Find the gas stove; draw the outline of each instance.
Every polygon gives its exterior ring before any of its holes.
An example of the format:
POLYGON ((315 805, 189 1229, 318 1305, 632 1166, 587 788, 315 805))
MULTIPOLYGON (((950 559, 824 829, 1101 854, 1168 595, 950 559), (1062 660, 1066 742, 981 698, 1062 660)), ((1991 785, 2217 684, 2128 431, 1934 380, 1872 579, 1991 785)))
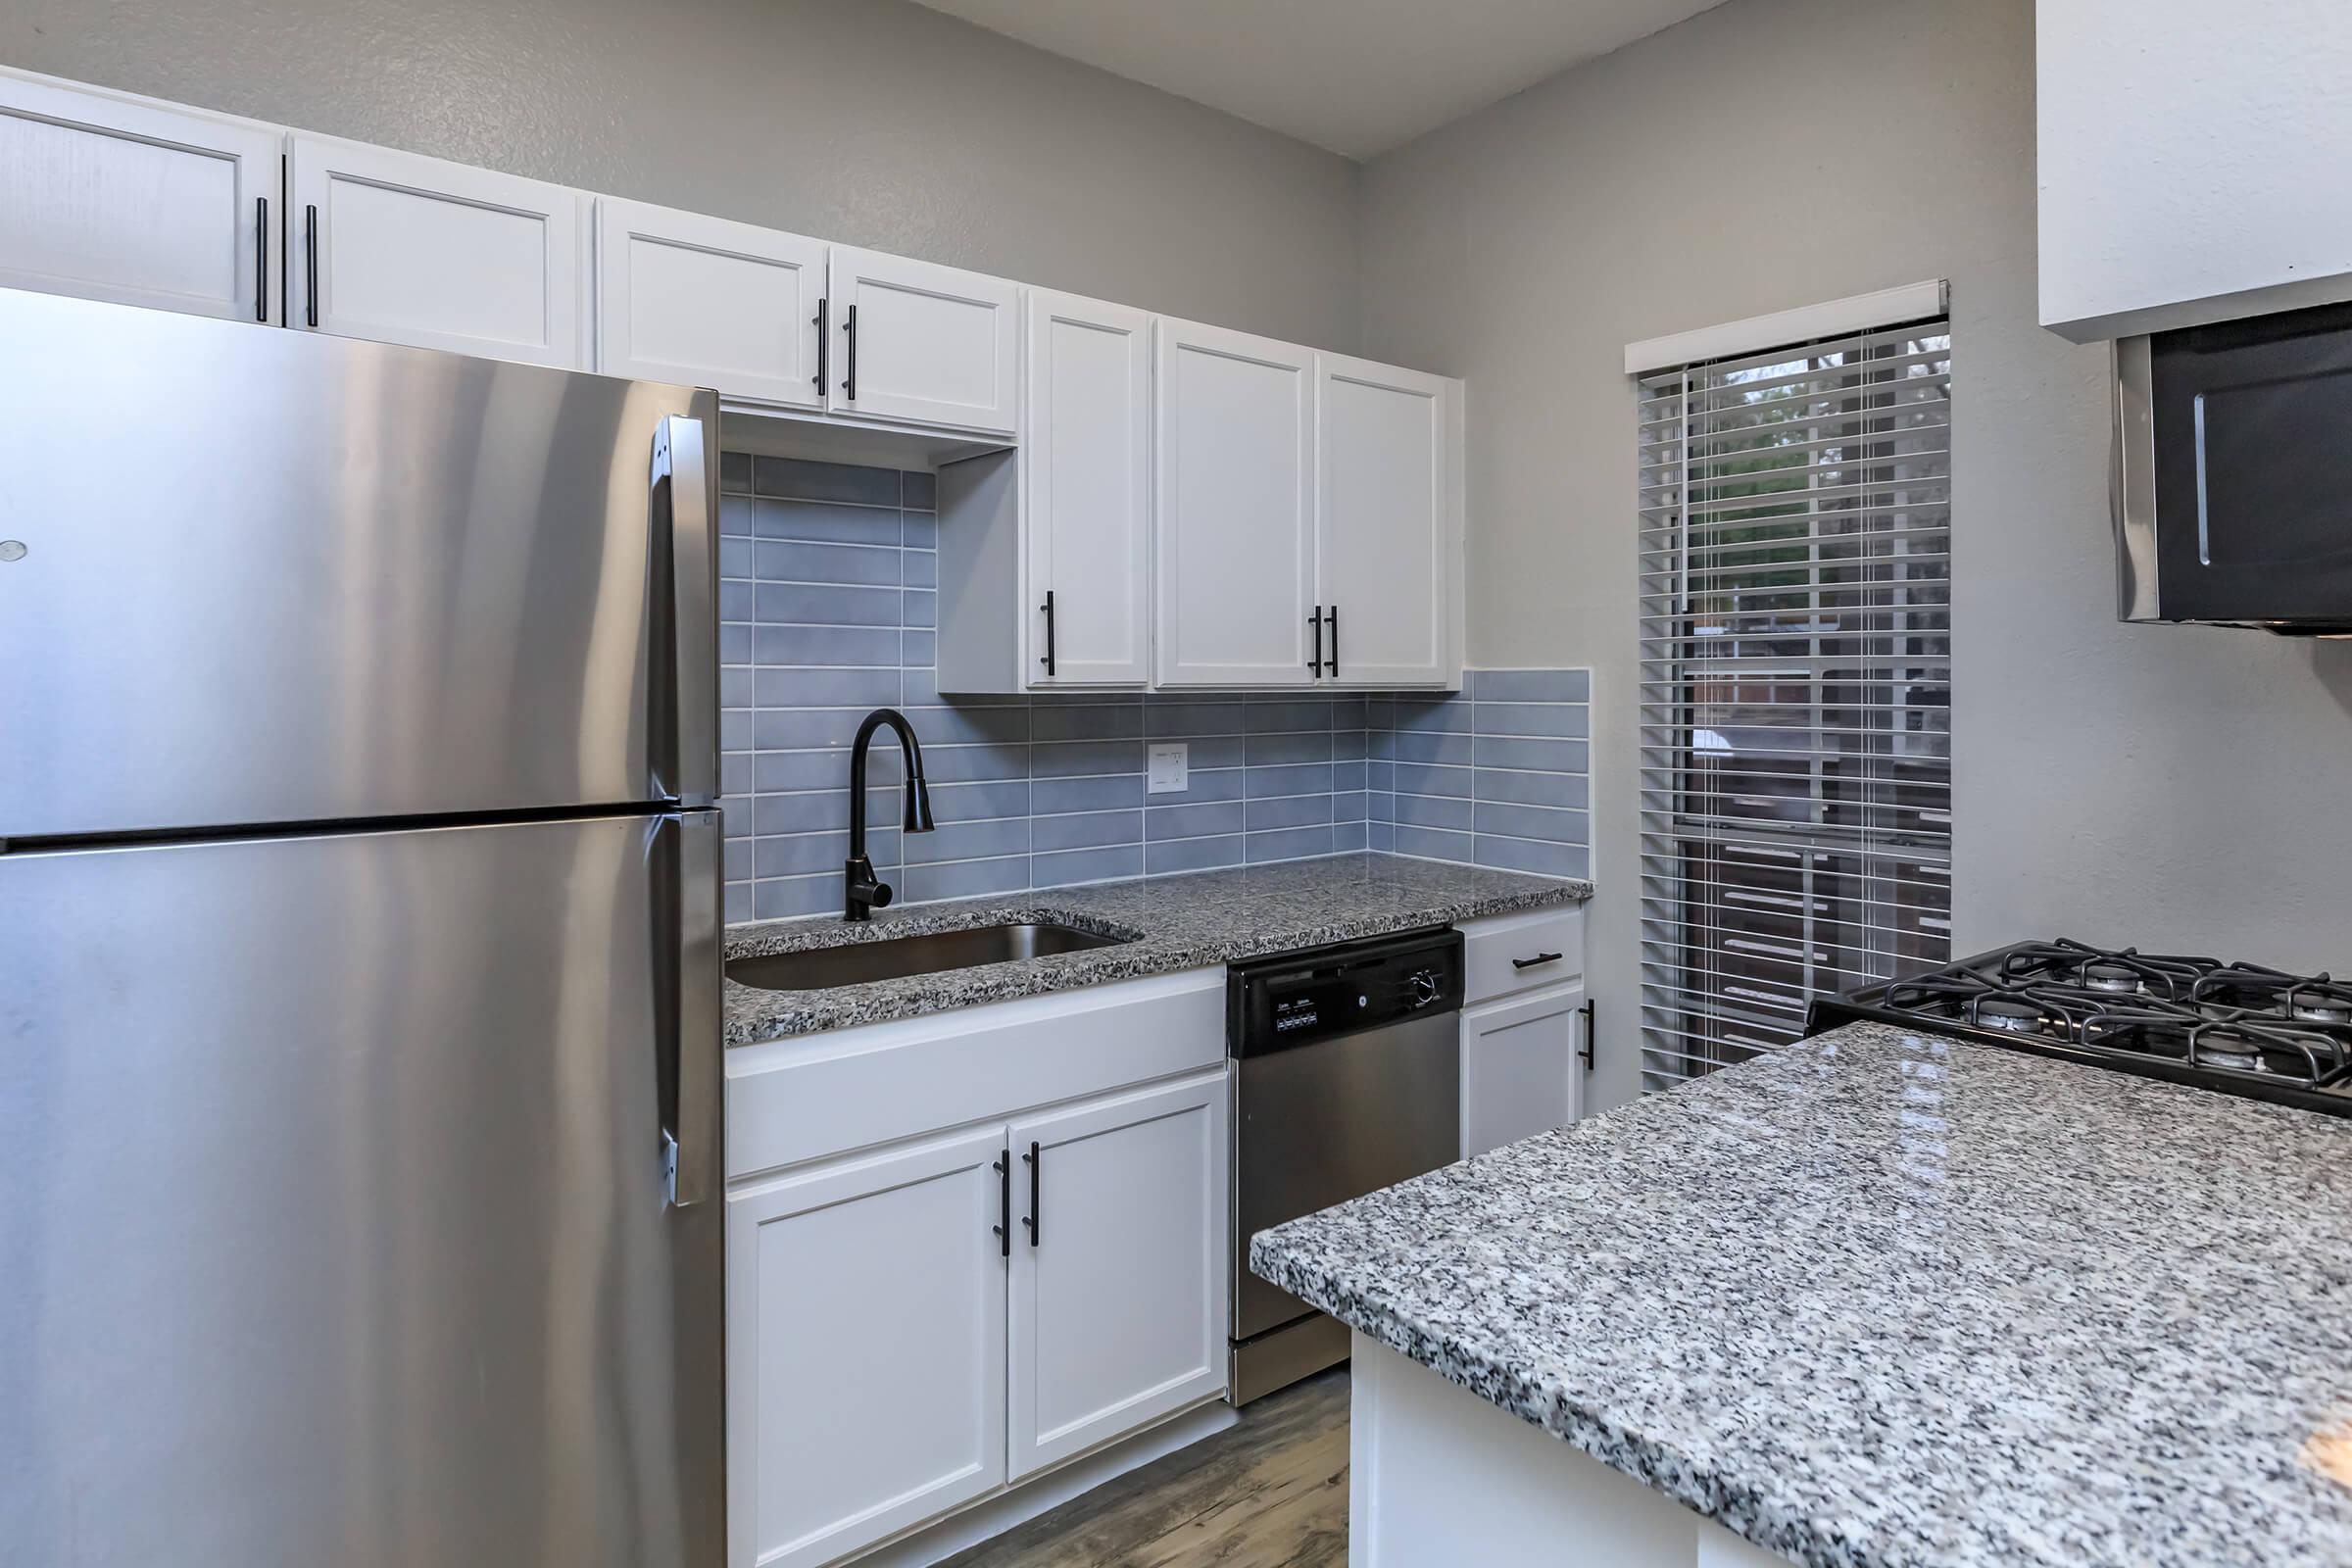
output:
POLYGON ((2102 949, 2062 939, 2007 947, 1918 975, 1813 1001, 1808 1017, 1809 1035, 1857 1019, 1914 1026, 1975 1041, 2352 1117, 2352 982, 2203 957, 2102 949))

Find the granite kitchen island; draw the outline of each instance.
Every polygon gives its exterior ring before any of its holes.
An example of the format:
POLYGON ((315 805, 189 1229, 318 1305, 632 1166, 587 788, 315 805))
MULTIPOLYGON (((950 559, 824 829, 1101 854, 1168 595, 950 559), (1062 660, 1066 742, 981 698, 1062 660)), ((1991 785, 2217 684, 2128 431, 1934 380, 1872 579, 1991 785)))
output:
POLYGON ((1788 1560, 1830 1568, 2168 1568, 2352 1564, 2352 1122, 1875 1024, 1852 1024, 1762 1059, 1259 1235, 1253 1269, 1344 1320, 1357 1333, 1355 1568, 1436 1561, 1727 1565, 1788 1560))

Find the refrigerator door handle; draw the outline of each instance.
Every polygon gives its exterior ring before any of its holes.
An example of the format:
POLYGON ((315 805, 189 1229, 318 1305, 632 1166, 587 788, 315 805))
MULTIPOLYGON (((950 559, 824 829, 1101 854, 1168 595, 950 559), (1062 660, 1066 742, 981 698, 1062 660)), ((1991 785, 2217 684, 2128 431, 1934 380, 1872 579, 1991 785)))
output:
POLYGON ((716 810, 701 810, 661 818, 654 844, 658 985, 660 994, 658 1063, 662 1093, 662 1151, 670 1204, 682 1208, 708 1200, 720 1185, 719 1132, 722 1086, 720 859, 722 825, 716 810))
POLYGON ((652 463, 654 591, 656 595, 654 703, 650 715, 657 789, 661 794, 693 807, 717 800, 717 653, 715 555, 705 428, 701 419, 665 415, 656 432, 652 463))

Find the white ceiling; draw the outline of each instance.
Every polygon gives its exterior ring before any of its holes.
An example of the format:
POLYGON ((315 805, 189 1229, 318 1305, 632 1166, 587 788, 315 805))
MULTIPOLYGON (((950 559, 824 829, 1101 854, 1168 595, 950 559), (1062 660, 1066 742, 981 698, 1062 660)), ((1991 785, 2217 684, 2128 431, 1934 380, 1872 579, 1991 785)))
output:
POLYGON ((1721 4, 1724 0, 919 0, 931 9, 1212 107, 1354 159, 1370 158, 1544 78, 1721 4))

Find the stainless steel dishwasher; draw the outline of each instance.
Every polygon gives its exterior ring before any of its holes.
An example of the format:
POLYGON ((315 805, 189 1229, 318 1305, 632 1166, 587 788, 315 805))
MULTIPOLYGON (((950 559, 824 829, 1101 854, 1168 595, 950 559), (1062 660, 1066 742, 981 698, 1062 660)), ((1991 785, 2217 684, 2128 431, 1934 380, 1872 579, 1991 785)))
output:
POLYGON ((1346 1327, 1249 1271, 1249 1240, 1260 1230, 1370 1193, 1452 1162, 1459 1156, 1459 1012, 1463 992, 1463 942, 1459 931, 1442 927, 1289 954, 1233 966, 1228 977, 1228 1050, 1234 1060, 1230 1395, 1238 1406, 1348 1357, 1346 1327))

